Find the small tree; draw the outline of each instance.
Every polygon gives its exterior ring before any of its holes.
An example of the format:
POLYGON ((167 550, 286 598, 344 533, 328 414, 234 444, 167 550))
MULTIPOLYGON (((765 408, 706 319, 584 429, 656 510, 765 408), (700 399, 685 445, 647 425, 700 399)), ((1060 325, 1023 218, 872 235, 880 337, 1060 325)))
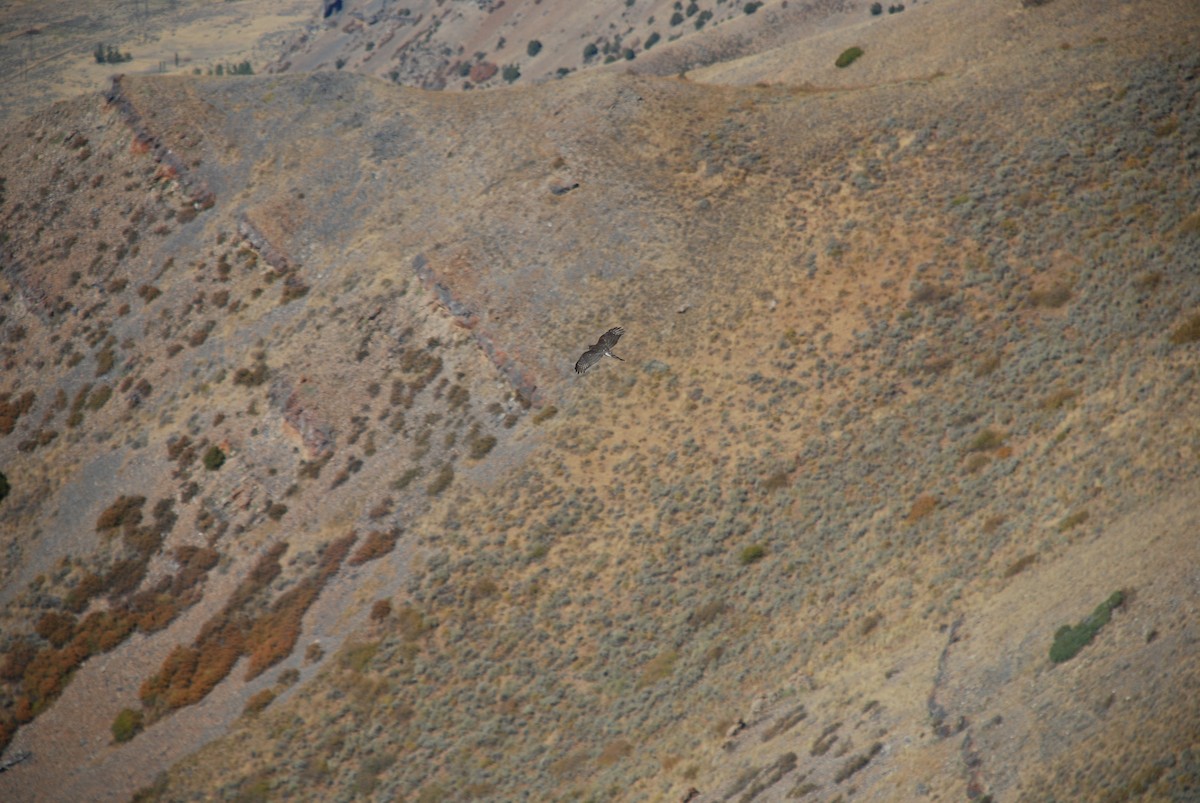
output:
POLYGON ((96 62, 102 64, 116 64, 132 60, 132 55, 129 53, 123 53, 117 48, 110 45, 106 45, 102 43, 98 43, 93 51, 93 55, 96 62))
POLYGON ((529 57, 534 57, 542 50, 542 43, 537 40, 531 40, 527 46, 527 53, 529 57))
POLYGON ((506 82, 511 83, 517 80, 521 74, 519 68, 515 65, 506 65, 502 71, 502 77, 506 82))

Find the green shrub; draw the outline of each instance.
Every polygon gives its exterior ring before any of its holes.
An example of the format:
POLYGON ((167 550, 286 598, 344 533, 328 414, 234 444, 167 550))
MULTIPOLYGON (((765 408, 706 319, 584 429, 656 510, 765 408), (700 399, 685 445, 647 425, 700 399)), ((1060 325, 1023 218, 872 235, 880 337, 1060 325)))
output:
POLYGON ((98 377, 107 374, 115 366, 115 354, 111 347, 106 347, 97 353, 96 358, 96 368, 95 375, 98 377))
POLYGON ((284 688, 294 685, 300 680, 300 673, 298 669, 294 668, 290 668, 281 672, 277 678, 276 683, 277 687, 284 688))
POLYGON ((502 77, 506 82, 511 83, 519 79, 521 74, 519 68, 515 65, 506 65, 502 71, 502 77))
POLYGON ((856 46, 843 51, 835 61, 835 66, 839 68, 843 68, 847 67, 864 54, 863 50, 856 46))
POLYGON ((848 760, 837 773, 834 778, 835 782, 840 784, 867 766, 871 760, 883 750, 883 745, 879 742, 875 742, 867 752, 858 755, 848 760))
POLYGON ((739 556, 740 562, 744 565, 749 565, 762 559, 766 554, 766 548, 759 544, 752 544, 742 549, 739 556))
POLYGON ((472 438, 470 445, 470 457, 477 460, 481 459, 489 453, 496 444, 496 438, 490 434, 485 436, 472 438))
POLYGON ((527 46, 527 54, 530 58, 535 56, 542 50, 542 43, 537 40, 531 40, 527 46))
POLYGON ((205 453, 203 457, 203 463, 206 469, 210 471, 215 471, 221 468, 226 459, 226 454, 214 443, 205 453))
POLYGON ((976 452, 987 451, 998 448, 1002 445, 1005 439, 1004 434, 993 429, 987 428, 980 432, 969 444, 967 448, 967 452, 976 452))
POLYGON ((253 368, 244 367, 237 369, 234 374, 233 379, 234 384, 250 387, 256 386, 262 384, 268 378, 269 370, 263 358, 260 355, 257 359, 253 368))
POLYGON ((279 302, 280 306, 289 303, 306 295, 309 291, 310 287, 297 277, 291 276, 285 279, 279 302))
POLYGON ((144 716, 141 710, 126 708, 119 712, 112 724, 111 728, 115 742, 120 743, 128 742, 143 729, 144 716))
POLYGON ((414 467, 407 470, 390 484, 392 489, 398 491, 402 490, 408 486, 415 479, 419 476, 421 472, 419 468, 414 467))
POLYGON ((96 411, 102 408, 112 396, 112 388, 105 384, 93 391, 86 402, 86 407, 92 411, 96 411))
POLYGON ((1097 633, 1110 621, 1112 611, 1124 603, 1124 592, 1116 591, 1096 608, 1091 614, 1076 626, 1064 625, 1056 633, 1054 642, 1049 651, 1050 660, 1054 663, 1062 663, 1074 657, 1081 649, 1092 641, 1097 633))

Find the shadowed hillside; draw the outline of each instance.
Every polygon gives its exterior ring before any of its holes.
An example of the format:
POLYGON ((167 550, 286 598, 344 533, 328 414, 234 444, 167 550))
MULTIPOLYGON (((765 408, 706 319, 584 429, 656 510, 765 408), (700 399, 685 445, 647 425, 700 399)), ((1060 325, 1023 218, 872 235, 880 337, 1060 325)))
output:
POLYGON ((1196 570, 1200 215, 1197 17, 1185 4, 1104 8, 1058 2, 1028 9, 989 2, 978 10, 981 28, 1010 35, 967 62, 900 44, 922 21, 951 37, 963 4, 923 5, 893 19, 817 32, 803 57, 768 45, 696 72, 703 81, 601 70, 500 92, 432 93, 342 71, 233 78, 122 77, 107 94, 55 105, 16 128, 0 147, 4 377, 0 390, 2 609, 0 732, 10 766, 0 779, 4 799, 277 799, 997 799, 1191 799, 1197 792, 1196 570), (611 325, 626 328, 616 360, 575 376, 577 355, 611 325), (830 66, 855 41, 864 54, 846 69, 830 66))

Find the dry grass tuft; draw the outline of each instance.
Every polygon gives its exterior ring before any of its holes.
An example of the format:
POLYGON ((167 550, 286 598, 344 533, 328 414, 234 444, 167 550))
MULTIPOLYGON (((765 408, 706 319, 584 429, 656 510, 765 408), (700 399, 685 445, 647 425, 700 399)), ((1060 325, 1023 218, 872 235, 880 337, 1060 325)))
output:
POLYGON ((931 495, 923 494, 916 499, 910 509, 905 519, 905 524, 912 525, 929 515, 938 508, 939 502, 937 498, 931 495))
POLYGON ((370 561, 380 558, 390 553, 394 548, 401 534, 400 529, 393 529, 389 531, 371 531, 359 546, 347 563, 352 566, 358 566, 370 561))
POLYGON ((1169 337, 1169 341, 1174 345, 1183 345, 1200 341, 1200 311, 1188 317, 1186 320, 1173 329, 1169 337))
POLYGON ((1033 307, 1048 309, 1057 309, 1066 305, 1074 295, 1070 286, 1064 283, 1056 283, 1048 287, 1035 290, 1029 295, 1029 302, 1033 307))

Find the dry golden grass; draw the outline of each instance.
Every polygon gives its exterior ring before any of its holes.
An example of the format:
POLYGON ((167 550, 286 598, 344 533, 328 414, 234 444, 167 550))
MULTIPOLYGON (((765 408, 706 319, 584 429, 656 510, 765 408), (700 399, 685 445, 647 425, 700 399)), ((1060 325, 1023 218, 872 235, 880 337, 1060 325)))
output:
POLYGON ((914 501, 905 519, 905 523, 911 525, 925 518, 934 512, 940 504, 936 496, 927 494, 923 494, 914 501))

